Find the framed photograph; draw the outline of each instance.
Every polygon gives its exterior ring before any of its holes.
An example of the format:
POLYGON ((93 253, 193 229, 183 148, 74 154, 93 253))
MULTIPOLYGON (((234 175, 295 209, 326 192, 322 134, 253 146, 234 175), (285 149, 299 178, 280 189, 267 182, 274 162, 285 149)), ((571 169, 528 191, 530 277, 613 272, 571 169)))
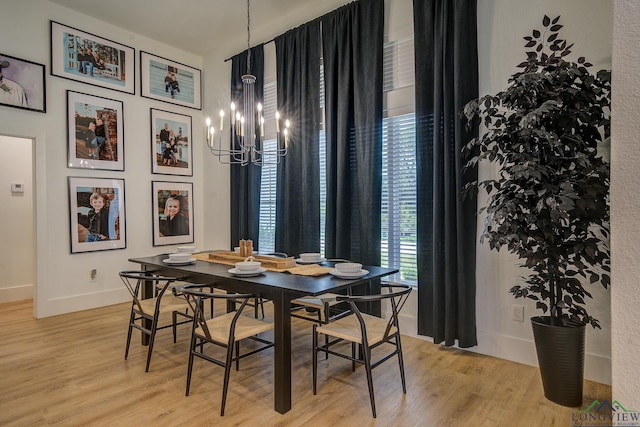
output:
POLYGON ((158 246, 174 244, 194 243, 193 222, 193 183, 188 183, 172 182, 152 181, 153 223, 153 246, 158 246))
POLYGON ((69 79, 131 94, 135 94, 135 52, 133 48, 51 20, 51 75, 69 79))
POLYGON ((68 146, 68 168, 79 168, 124 171, 124 143, 123 102, 115 100, 76 92, 67 90, 68 146))
POLYGON ((192 148, 192 120, 191 116, 183 115, 155 109, 151 109, 151 141, 152 173, 157 174, 180 175, 193 176, 192 161, 193 157, 192 148))
POLYGON ((201 108, 201 70, 151 54, 147 52, 140 51, 141 75, 141 96, 175 104, 200 110, 201 108))
POLYGON ((0 105, 4 105, 29 110, 45 113, 46 109, 45 70, 44 65, 10 56, 0 53, 0 105))
POLYGON ((69 191, 69 202, 71 241, 71 253, 78 253, 126 248, 126 223, 125 212, 124 179, 102 178, 68 177, 69 191))

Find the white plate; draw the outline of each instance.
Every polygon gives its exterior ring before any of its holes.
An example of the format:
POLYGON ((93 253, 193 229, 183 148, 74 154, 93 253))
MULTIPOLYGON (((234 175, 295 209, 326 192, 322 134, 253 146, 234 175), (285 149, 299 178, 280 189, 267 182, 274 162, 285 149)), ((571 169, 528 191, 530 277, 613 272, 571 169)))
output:
POLYGON ((328 273, 336 277, 344 279, 352 279, 361 277, 369 273, 369 271, 364 269, 362 269, 358 272, 350 273, 340 272, 336 269, 332 270, 328 273))
POLYGON ((163 263, 170 265, 178 265, 176 266, 183 265, 187 265, 195 263, 196 259, 194 258, 189 258, 191 259, 185 261, 179 260, 173 260, 169 258, 167 258, 162 260, 163 263))
POLYGON ((259 275, 267 270, 266 268, 260 267, 259 269, 252 271, 242 271, 242 272, 235 268, 229 269, 228 272, 236 276, 243 277, 250 277, 259 275))
POLYGON ((303 264, 316 264, 324 262, 328 259, 325 258, 320 258, 316 260, 311 261, 303 260, 300 258, 296 259, 295 258, 296 263, 303 264))

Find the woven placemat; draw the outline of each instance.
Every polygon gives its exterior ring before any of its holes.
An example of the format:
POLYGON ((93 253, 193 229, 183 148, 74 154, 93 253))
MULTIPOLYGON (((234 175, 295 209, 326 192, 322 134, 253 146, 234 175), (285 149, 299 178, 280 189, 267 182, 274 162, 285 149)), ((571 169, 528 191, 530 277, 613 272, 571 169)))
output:
POLYGON ((314 264, 308 265, 303 265, 287 269, 289 273, 297 275, 312 276, 320 276, 328 274, 334 268, 326 267, 314 264))

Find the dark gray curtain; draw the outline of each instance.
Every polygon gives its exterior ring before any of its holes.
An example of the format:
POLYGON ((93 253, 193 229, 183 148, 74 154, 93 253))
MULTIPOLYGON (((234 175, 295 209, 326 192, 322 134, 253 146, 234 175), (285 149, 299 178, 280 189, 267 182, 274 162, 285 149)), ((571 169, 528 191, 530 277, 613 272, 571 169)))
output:
MULTIPOLYGON (((261 173, 261 167, 249 164, 245 166, 237 165, 230 165, 230 175, 231 235, 230 248, 237 246, 240 239, 253 239, 253 247, 257 248, 259 228, 259 216, 261 173)), ((231 99, 236 105, 238 110, 243 111, 243 89, 241 76, 248 73, 247 66, 247 50, 232 57, 231 88, 231 99)), ((255 96, 256 102, 263 102, 264 61, 263 44, 251 48, 250 65, 249 73, 256 77, 255 90, 255 96)))
POLYGON ((283 117, 290 118, 292 122, 287 153, 278 166, 276 205, 276 231, 275 250, 295 256, 303 252, 320 252, 320 186, 319 163, 320 99, 320 28, 319 21, 313 21, 275 38, 277 81, 277 98, 278 110, 283 117))
POLYGON ((327 161, 326 244, 325 252, 328 257, 346 258, 370 265, 379 265, 381 252, 382 108, 382 73, 384 6, 383 0, 363 0, 348 4, 322 17, 322 31, 325 89, 325 120, 327 161))
POLYGON ((466 183, 475 179, 476 171, 463 172, 464 160, 460 158, 461 148, 473 135, 465 130, 463 119, 459 115, 465 103, 478 97, 476 25, 476 0, 414 0, 416 86, 418 225, 418 334, 432 336, 435 342, 454 346, 456 339, 460 348, 477 345, 475 304, 476 199, 461 197, 461 190, 466 183))
MULTIPOLYGON (((384 0, 361 0, 344 6, 322 17, 322 31, 325 89, 325 122, 327 159, 325 251, 328 258, 346 258, 367 265, 379 265, 381 260, 381 194, 382 172, 382 109, 384 9, 384 0)), ((354 290, 355 294, 375 294, 380 292, 380 280, 375 280, 354 290)), ((361 310, 374 315, 381 315, 380 303, 362 305, 361 310)))

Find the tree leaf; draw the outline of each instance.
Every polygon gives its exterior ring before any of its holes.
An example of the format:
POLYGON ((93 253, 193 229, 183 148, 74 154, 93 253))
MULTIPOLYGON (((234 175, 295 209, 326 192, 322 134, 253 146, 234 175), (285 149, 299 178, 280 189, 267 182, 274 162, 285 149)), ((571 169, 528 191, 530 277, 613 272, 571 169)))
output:
POLYGON ((550 30, 556 32, 560 30, 562 27, 563 29, 563 25, 557 24, 556 25, 552 25, 550 28, 550 30))
POLYGON ((544 27, 548 27, 550 23, 551 20, 550 19, 546 14, 543 19, 543 23, 544 27))

